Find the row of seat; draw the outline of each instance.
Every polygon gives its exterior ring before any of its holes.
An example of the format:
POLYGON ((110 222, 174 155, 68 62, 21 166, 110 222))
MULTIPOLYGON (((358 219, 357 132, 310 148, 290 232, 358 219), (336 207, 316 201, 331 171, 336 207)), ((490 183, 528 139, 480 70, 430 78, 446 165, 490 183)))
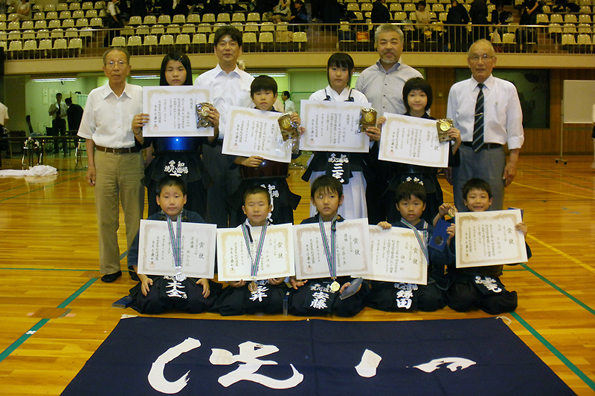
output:
POLYGON ((0 31, 38 30, 45 29, 78 27, 80 28, 89 26, 94 27, 103 27, 103 19, 98 17, 92 18, 67 19, 61 20, 56 19, 52 20, 24 21, 20 24, 17 22, 11 22, 7 24, 4 22, 0 22, 0 31))
POLYGON ((549 16, 546 14, 536 14, 537 24, 562 23, 591 23, 593 19, 590 14, 579 14, 578 16, 574 14, 567 14, 563 16, 560 14, 550 14, 549 16))
POLYGON ((74 27, 65 29, 60 28, 49 30, 48 29, 20 31, 0 32, 0 41, 27 40, 35 39, 38 40, 50 38, 60 38, 64 37, 68 38, 83 37, 92 37, 94 30, 88 27, 79 29, 74 27))
MULTIPOLYGON (((177 24, 161 25, 159 24, 151 26, 145 25, 133 26, 129 25, 121 29, 121 34, 126 36, 133 35, 142 35, 153 34, 157 35, 164 34, 173 34, 184 33, 188 34, 199 33, 203 33, 207 34, 216 31, 219 26, 224 26, 227 24, 217 24, 213 25, 201 23, 197 25, 188 23, 181 25, 177 24)), ((232 23, 231 25, 237 28, 238 30, 248 32, 271 31, 285 31, 289 30, 289 23, 284 23, 274 24, 271 22, 264 22, 260 24, 253 22, 248 22, 244 24, 240 23, 232 23)))
POLYGON ((550 34, 591 34, 594 30, 593 25, 589 24, 577 24, 579 25, 571 24, 566 24, 562 25, 555 23, 553 23, 548 25, 548 31, 550 34))
MULTIPOLYGON (((386 4, 400 3, 404 4, 409 3, 416 3, 420 0, 386 0, 386 4)), ((372 3, 376 0, 343 0, 342 2, 345 4, 354 3, 372 3)), ((434 3, 450 4, 452 0, 425 0, 427 4, 436 4, 434 3)), ((474 0, 462 0, 461 3, 471 4, 474 0)))
POLYGON ((101 0, 94 2, 89 1, 81 2, 61 3, 53 4, 55 3, 47 4, 35 4, 31 7, 33 11, 46 11, 44 12, 53 11, 63 11, 68 10, 73 11, 82 9, 83 10, 89 10, 94 9, 98 10, 106 8, 106 2, 101 0))
POLYGON ((139 16, 131 16, 128 22, 129 25, 147 25, 162 24, 177 23, 181 24, 186 23, 219 23, 242 22, 260 22, 262 18, 260 14, 255 12, 248 13, 247 15, 244 13, 238 12, 233 14, 227 13, 220 13, 216 14, 210 13, 206 13, 201 16, 200 14, 190 14, 186 17, 184 14, 175 15, 171 19, 169 15, 161 15, 158 17, 154 15, 148 15, 143 18, 139 16))
POLYGON ((70 10, 58 12, 35 12, 33 15, 33 20, 66 19, 72 18, 76 19, 81 18, 105 17, 107 14, 105 10, 97 10, 94 9, 90 10, 76 10, 71 12, 70 10))
POLYGON ((28 40, 24 41, 16 40, 9 43, 0 40, 0 47, 4 48, 10 58, 14 58, 13 53, 20 51, 35 51, 42 50, 40 51, 57 50, 75 50, 80 53, 83 47, 83 41, 79 38, 72 38, 68 40, 63 38, 58 39, 45 39, 38 42, 35 40, 28 40))

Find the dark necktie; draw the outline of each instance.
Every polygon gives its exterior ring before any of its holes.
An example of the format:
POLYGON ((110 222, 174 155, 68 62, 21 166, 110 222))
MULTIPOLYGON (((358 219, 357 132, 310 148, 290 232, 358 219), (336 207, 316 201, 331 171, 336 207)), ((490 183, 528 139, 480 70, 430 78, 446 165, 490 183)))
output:
POLYGON ((472 148, 476 152, 480 150, 484 143, 484 98, 483 89, 485 85, 482 83, 480 83, 476 86, 479 88, 479 92, 477 98, 475 110, 474 126, 472 148))

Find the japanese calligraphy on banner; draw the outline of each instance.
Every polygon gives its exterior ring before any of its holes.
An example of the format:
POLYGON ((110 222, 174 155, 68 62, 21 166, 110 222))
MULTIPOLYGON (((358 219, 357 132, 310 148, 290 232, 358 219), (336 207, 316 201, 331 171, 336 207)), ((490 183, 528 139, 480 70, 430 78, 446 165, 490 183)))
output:
POLYGON ((527 261, 527 255, 524 234, 515 229, 515 225, 521 222, 521 212, 518 208, 514 210, 458 213, 456 217, 456 267, 461 268, 493 265, 522 263, 527 261))
POLYGON ((369 152, 369 137, 364 133, 359 133, 359 121, 361 109, 365 107, 371 107, 370 103, 339 102, 331 101, 322 101, 302 100, 300 114, 306 130, 302 137, 300 146, 301 150, 320 151, 365 152, 369 152))
MULTIPOLYGON (((337 276, 363 276, 369 274, 370 260, 368 255, 369 247, 369 236, 367 219, 357 219, 337 222, 336 238, 337 276)), ((293 226, 294 234, 296 273, 297 279, 309 279, 330 277, 329 268, 325 254, 322 237, 318 223, 297 225, 293 226)), ((325 228, 330 247, 331 222, 324 222, 325 228)))
POLYGON ((224 132, 224 136, 222 150, 223 154, 246 157, 255 156, 260 156, 267 159, 279 162, 290 163, 292 149, 291 140, 283 141, 278 121, 280 113, 235 107, 231 107, 229 111, 228 121, 224 132))
MULTIPOLYGON (((187 277, 212 279, 214 274, 216 232, 216 225, 209 224, 182 222, 182 240, 181 244, 182 258, 182 271, 187 277)), ((175 266, 168 227, 168 223, 164 221, 146 220, 141 220, 140 226, 139 241, 138 273, 150 275, 164 275, 175 276, 178 271, 175 266)))
POLYGON ((202 86, 158 86, 150 87, 144 86, 143 91, 143 112, 149 114, 150 120, 143 128, 143 137, 167 137, 214 136, 214 127, 197 128, 196 104, 210 101, 212 97, 212 91, 210 87, 202 86))
POLYGON ((432 167, 447 167, 448 163, 450 144, 449 142, 439 143, 437 130, 436 121, 415 117, 385 113, 386 121, 382 128, 382 132, 379 149, 379 158, 380 160, 432 167))
POLYGON ((369 231, 370 239, 371 261, 371 272, 366 278, 372 280, 421 284, 427 285, 427 262, 425 257, 413 230, 396 227, 384 231, 380 226, 370 226, 369 231))
MULTIPOLYGON (((268 225, 266 232, 265 240, 259 264, 256 280, 291 276, 295 275, 294 266, 294 257, 291 224, 268 225)), ((217 229, 217 247, 218 281, 235 281, 252 279, 251 274, 251 259, 247 249, 241 226, 235 228, 217 229)), ((251 236, 254 242, 251 248, 253 259, 255 256, 260 236, 251 227, 251 236)))

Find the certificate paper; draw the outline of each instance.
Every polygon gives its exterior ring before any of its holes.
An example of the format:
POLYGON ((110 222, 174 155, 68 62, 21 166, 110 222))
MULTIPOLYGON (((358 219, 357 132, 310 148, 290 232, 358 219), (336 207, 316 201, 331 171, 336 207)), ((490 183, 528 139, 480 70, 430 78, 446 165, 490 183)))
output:
MULTIPOLYGON (((294 275, 294 257, 291 224, 268 225, 266 233, 262 254, 255 280, 292 276, 294 275)), ((241 226, 229 229, 217 229, 217 246, 218 280, 223 281, 251 280, 251 262, 242 231, 241 226)), ((257 246, 254 242, 252 249, 254 256, 257 246)))
POLYGON ((362 108, 372 106, 368 103, 302 100, 300 114, 306 130, 301 139, 300 146, 301 150, 319 151, 362 152, 369 152, 369 137, 364 133, 359 133, 359 124, 360 112, 362 108))
MULTIPOLYGON (((182 222, 182 240, 181 244, 182 258, 182 271, 187 277, 212 279, 214 275, 216 231, 216 225, 210 224, 182 222)), ((175 267, 167 221, 141 220, 140 226, 139 243, 138 273, 150 275, 176 275, 178 271, 175 267)))
POLYGON ((431 167, 447 167, 450 148, 450 142, 440 143, 438 139, 436 121, 415 117, 386 113, 385 112, 386 122, 383 126, 379 148, 379 160, 410 164, 431 167))
POLYGON ((427 262, 425 257, 413 230, 396 227, 384 231, 380 226, 370 226, 369 230, 371 245, 371 257, 372 263, 371 272, 367 279, 382 281, 411 283, 427 285, 427 262))
POLYGON ((210 102, 212 95, 211 87, 201 86, 152 86, 143 88, 143 112, 149 114, 150 120, 143 128, 143 137, 169 137, 214 136, 214 127, 197 128, 196 109, 196 103, 210 102))
MULTIPOLYGON (((369 236, 367 218, 337 222, 336 241, 337 261, 336 276, 360 276, 369 274, 368 240, 369 236)), ((294 233, 296 272, 296 278, 301 279, 328 278, 330 274, 320 229, 318 223, 297 225, 293 227, 294 233)), ((331 222, 325 222, 324 224, 330 248, 331 222)))
POLYGON ((527 261, 527 256, 524 236, 522 232, 515 230, 515 225, 521 222, 521 210, 506 210, 502 211, 470 212, 456 213, 456 267, 461 268, 493 265, 522 263, 527 261))
POLYGON ((283 141, 278 121, 280 113, 235 107, 231 107, 229 113, 229 120, 226 124, 226 128, 223 141, 222 154, 231 155, 246 157, 255 156, 260 156, 266 159, 279 162, 290 163, 292 150, 291 140, 283 141))

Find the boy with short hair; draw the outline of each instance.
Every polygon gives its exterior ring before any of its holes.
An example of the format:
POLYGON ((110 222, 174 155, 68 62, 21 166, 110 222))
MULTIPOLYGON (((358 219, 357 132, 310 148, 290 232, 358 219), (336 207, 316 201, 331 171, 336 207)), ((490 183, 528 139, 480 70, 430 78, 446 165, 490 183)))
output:
MULTIPOLYGON (((270 219, 273 224, 293 223, 293 212, 297 207, 302 197, 290 191, 287 181, 289 164, 268 160, 258 156, 249 157, 237 157, 234 162, 240 166, 241 184, 230 200, 232 207, 240 208, 243 192, 247 189, 254 186, 261 186, 268 190, 271 198, 272 209, 270 219)), ((277 82, 272 78, 264 74, 255 78, 252 83, 250 89, 251 98, 256 108, 262 111, 274 111, 273 106, 277 98, 277 82)), ((291 116, 291 121, 299 125, 301 121, 299 115, 294 112, 291 116)), ((236 217, 240 223, 244 221, 246 216, 240 209, 236 217)))
MULTIPOLYGON (((282 277, 248 282, 241 280, 228 282, 229 286, 223 290, 212 311, 217 311, 224 316, 248 314, 260 312, 264 313, 275 314, 283 312, 283 300, 288 289, 282 277)), ((255 257, 261 238, 266 238, 266 228, 268 224, 268 215, 272 209, 269 192, 264 187, 254 186, 247 189, 243 196, 243 204, 242 209, 247 218, 241 226, 249 236, 251 257, 255 257)))
MULTIPOLYGON (((349 275, 336 278, 331 277, 299 281, 294 277, 289 278, 293 289, 291 294, 288 313, 299 316, 314 316, 332 313, 338 316, 345 317, 355 316, 365 307, 364 298, 367 291, 367 286, 360 287, 356 294, 341 301, 339 297, 350 284, 352 279, 349 275), (324 294, 326 304, 314 304, 314 294, 320 295, 324 294), (333 290, 336 283, 338 283, 336 290, 333 290)), ((343 186, 339 180, 330 176, 325 175, 318 177, 311 185, 311 202, 316 208, 318 212, 315 216, 304 220, 301 224, 332 222, 331 233, 336 230, 336 222, 341 222, 345 220, 338 214, 338 210, 344 199, 343 186)))
MULTIPOLYGON (((212 307, 222 286, 207 279, 198 279, 186 278, 181 281, 175 277, 138 274, 140 280, 138 284, 130 290, 130 296, 136 300, 131 307, 141 313, 157 314, 171 309, 193 313, 203 312, 212 307)), ((183 222, 204 223, 203 218, 196 212, 184 210, 183 207, 187 200, 186 185, 182 179, 168 175, 159 180, 156 189, 157 194, 156 198, 157 204, 161 207, 161 211, 149 216, 147 220, 158 220, 173 223, 172 227, 177 228, 177 221, 183 222)), ((137 272, 138 266, 139 234, 138 232, 128 253, 128 262, 129 270, 137 272)), ((180 234, 175 237, 180 238, 180 234)))
MULTIPOLYGON (((467 268, 456 268, 452 265, 447 269, 453 281, 447 292, 448 306, 455 311, 464 312, 478 308, 489 314, 498 314, 515 310, 518 304, 518 299, 516 291, 509 292, 500 281, 503 265, 486 266, 467 268)), ((465 205, 470 212, 482 212, 488 210, 493 200, 490 184, 483 180, 475 178, 468 181, 464 184, 462 191, 465 205)), ((522 232, 526 238, 528 228, 522 221, 515 226, 516 230, 522 232)), ((532 257, 530 247, 526 245, 528 258, 532 257)))
POLYGON ((444 294, 447 288, 447 284, 444 274, 445 266, 450 264, 456 258, 449 248, 455 231, 453 224, 447 230, 448 236, 447 245, 442 251, 428 246, 434 232, 434 227, 421 218, 426 206, 426 192, 424 186, 418 181, 407 181, 398 186, 396 193, 396 205, 401 217, 400 222, 393 224, 384 221, 377 224, 384 229, 389 229, 393 226, 410 229, 414 231, 424 253, 427 252, 428 268, 427 285, 420 285, 408 283, 372 281, 367 305, 373 308, 385 311, 401 311, 410 312, 416 310, 430 312, 444 308, 446 301, 444 294))

